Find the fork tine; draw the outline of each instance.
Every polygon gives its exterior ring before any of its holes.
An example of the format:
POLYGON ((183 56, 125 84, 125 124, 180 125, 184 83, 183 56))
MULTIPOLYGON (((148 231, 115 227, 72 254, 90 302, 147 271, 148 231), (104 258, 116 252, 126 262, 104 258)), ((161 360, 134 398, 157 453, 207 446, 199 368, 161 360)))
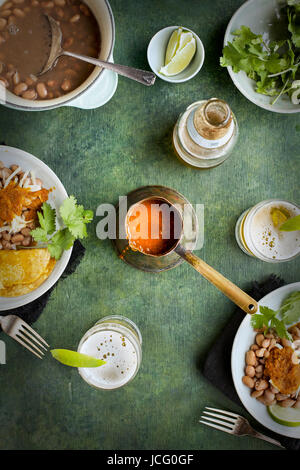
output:
POLYGON ((226 432, 230 434, 232 434, 232 431, 227 428, 222 427, 205 421, 199 420, 200 423, 202 423, 206 425, 222 431, 226 432))
POLYGON ((202 419, 205 419, 211 422, 213 422, 224 426, 230 429, 233 429, 233 425, 230 423, 223 421, 219 419, 212 418, 205 416, 201 416, 202 419))
POLYGON ((48 343, 33 329, 25 322, 23 321, 21 321, 21 325, 25 328, 41 341, 43 343, 48 347, 50 347, 48 343))
POLYGON ((33 340, 42 348, 47 351, 47 348, 39 341, 38 340, 38 339, 23 327, 23 330, 19 329, 19 332, 27 336, 33 340))
POLYGON ((214 408, 210 407, 204 407, 209 410, 214 411, 221 413, 223 413, 227 415, 232 416, 236 418, 240 417, 239 416, 239 415, 232 412, 227 411, 214 408))
POLYGON ((22 331, 19 330, 17 334, 15 335, 18 337, 25 343, 28 344, 29 347, 34 348, 40 355, 44 356, 44 352, 38 348, 36 344, 32 342, 24 335, 22 331))
POLYGON ((237 419, 236 418, 232 418, 227 416, 220 415, 222 414, 213 413, 205 411, 203 412, 205 415, 209 415, 214 417, 224 419, 222 420, 228 421, 232 423, 236 423, 237 419))
MULTIPOLYGON (((13 339, 20 343, 22 345, 35 355, 39 358, 42 359, 42 356, 39 355, 30 347, 17 336, 14 336, 13 339)), ((41 354, 43 354, 42 352, 41 354)))

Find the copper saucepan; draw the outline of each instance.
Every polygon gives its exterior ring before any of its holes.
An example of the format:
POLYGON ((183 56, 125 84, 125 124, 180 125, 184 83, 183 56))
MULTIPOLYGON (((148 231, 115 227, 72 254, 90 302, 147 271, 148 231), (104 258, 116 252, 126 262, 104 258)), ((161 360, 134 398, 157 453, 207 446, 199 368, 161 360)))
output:
POLYGON ((159 200, 168 205, 174 214, 174 218, 175 232, 177 230, 177 234, 173 244, 171 243, 166 250, 158 254, 149 253, 139 250, 144 256, 161 257, 174 252, 187 262, 205 278, 245 312, 251 314, 257 312, 258 308, 257 302, 250 296, 216 270, 194 254, 191 250, 187 250, 181 243, 183 235, 183 220, 182 216, 175 206, 166 199, 159 196, 152 196, 144 199, 132 205, 128 210, 125 223, 127 233, 129 240, 129 246, 134 249, 132 244, 130 244, 130 233, 128 221, 130 216, 136 207, 142 205, 145 201, 154 200, 159 200))

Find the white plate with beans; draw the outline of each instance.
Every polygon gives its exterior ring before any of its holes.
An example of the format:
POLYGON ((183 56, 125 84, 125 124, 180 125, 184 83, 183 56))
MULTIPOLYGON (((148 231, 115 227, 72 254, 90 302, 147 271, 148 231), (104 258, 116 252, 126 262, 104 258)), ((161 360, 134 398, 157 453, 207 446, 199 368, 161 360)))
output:
MULTIPOLYGON (((237 332, 233 344, 231 358, 231 366, 234 385, 240 399, 247 410, 257 421, 267 428, 279 434, 286 436, 300 439, 300 427, 290 427, 279 424, 272 420, 267 410, 267 407, 257 399, 251 396, 251 390, 248 386, 244 384, 242 380, 245 375, 245 358, 252 345, 256 343, 256 338, 257 332, 254 331, 250 323, 251 315, 246 315, 237 332)), ((282 287, 270 293, 260 300, 259 305, 268 307, 274 310, 278 310, 284 298, 291 293, 295 291, 300 291, 300 282, 296 282, 282 287)), ((263 349, 262 344, 260 349, 263 349)))
MULTIPOLYGON (((52 170, 44 163, 40 160, 32 155, 22 150, 11 147, 0 145, 0 160, 4 165, 5 168, 9 168, 13 165, 19 166, 24 172, 29 171, 33 171, 36 177, 40 179, 44 188, 53 189, 49 194, 48 201, 52 207, 58 209, 62 203, 68 196, 68 195, 62 183, 52 170)), ((41 296, 47 291, 56 283, 63 273, 69 261, 71 255, 72 249, 64 252, 60 260, 56 264, 50 276, 36 289, 28 294, 16 297, 0 297, 0 311, 10 310, 27 304, 35 300, 41 296)))

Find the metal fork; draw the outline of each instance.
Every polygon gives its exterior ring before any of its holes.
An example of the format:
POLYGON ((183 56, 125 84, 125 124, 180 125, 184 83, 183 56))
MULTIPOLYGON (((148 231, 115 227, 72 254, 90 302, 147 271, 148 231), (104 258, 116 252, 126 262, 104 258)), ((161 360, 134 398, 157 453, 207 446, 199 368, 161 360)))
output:
POLYGON ((5 333, 11 337, 22 345, 35 355, 41 359, 44 357, 44 353, 39 347, 47 351, 47 347, 50 347, 45 340, 37 333, 24 321, 16 315, 8 315, 6 316, 0 316, 0 324, 4 333, 5 333))
POLYGON ((232 412, 222 410, 214 408, 208 407, 204 408, 211 411, 204 411, 199 422, 207 425, 219 430, 226 432, 230 434, 241 436, 246 435, 252 436, 263 440, 273 444, 284 449, 286 448, 282 444, 276 440, 262 434, 253 429, 250 425, 246 418, 232 412), (210 412, 212 411, 217 413, 210 412))

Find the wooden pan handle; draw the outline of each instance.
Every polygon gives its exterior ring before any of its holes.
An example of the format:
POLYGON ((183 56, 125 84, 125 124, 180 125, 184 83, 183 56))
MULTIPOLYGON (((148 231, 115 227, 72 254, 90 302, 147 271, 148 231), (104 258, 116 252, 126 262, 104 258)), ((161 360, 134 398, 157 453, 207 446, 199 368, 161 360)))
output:
POLYGON ((255 313, 258 309, 258 305, 256 301, 225 277, 202 260, 196 256, 191 251, 185 250, 180 244, 175 248, 176 253, 182 257, 186 261, 205 278, 245 312, 251 314, 255 313))

